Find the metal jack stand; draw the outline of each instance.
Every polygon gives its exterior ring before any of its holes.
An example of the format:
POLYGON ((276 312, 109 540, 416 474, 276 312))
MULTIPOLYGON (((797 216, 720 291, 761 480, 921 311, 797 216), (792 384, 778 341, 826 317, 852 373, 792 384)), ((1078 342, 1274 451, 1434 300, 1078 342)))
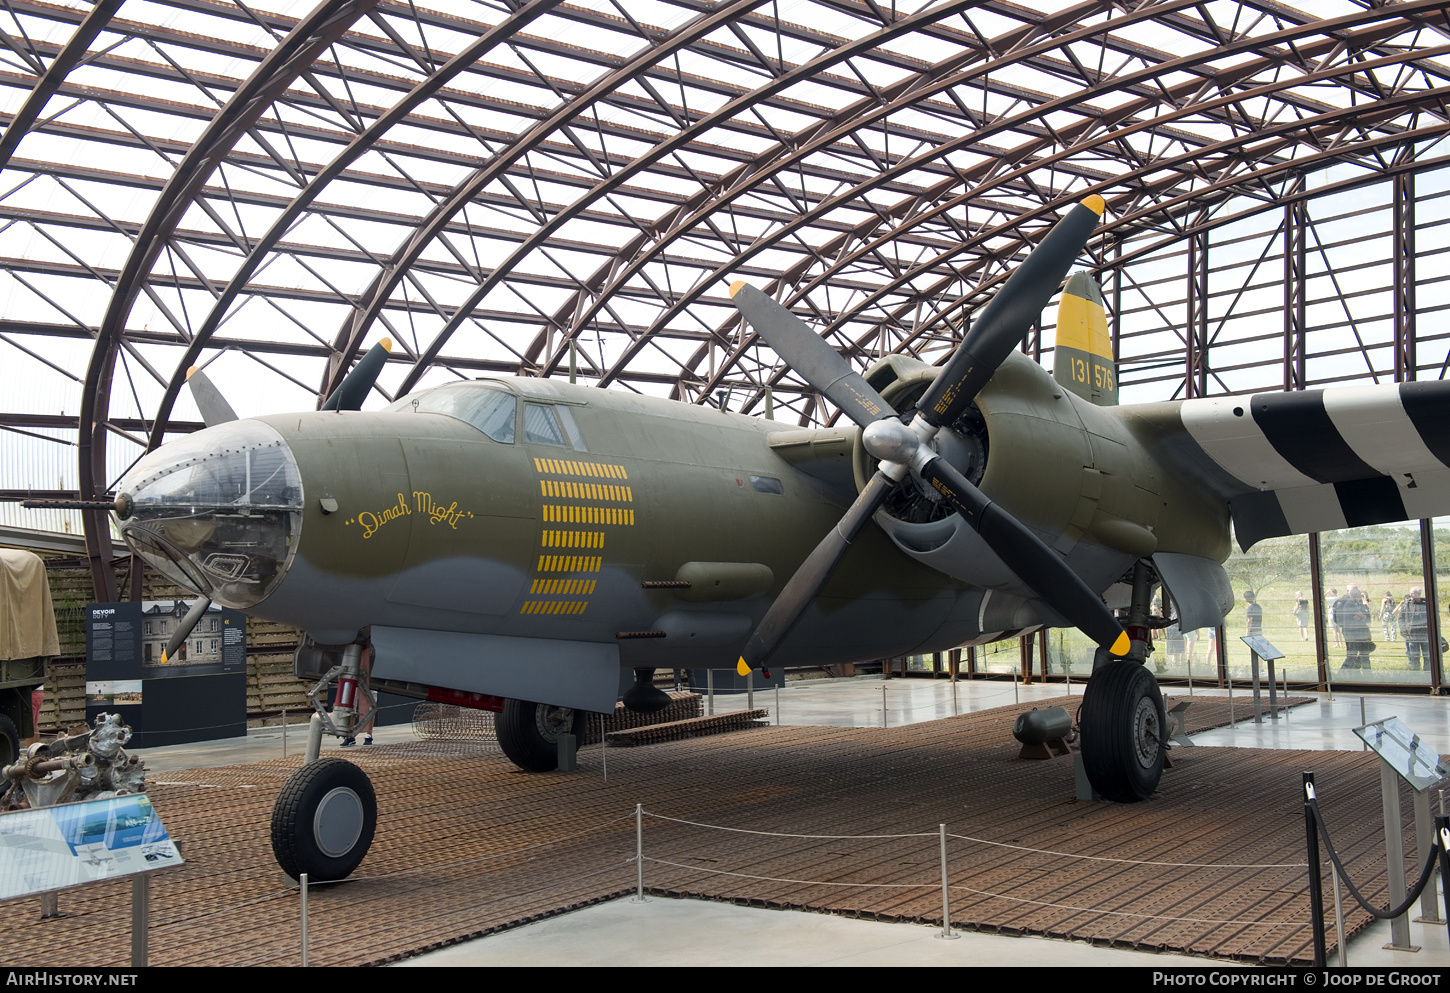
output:
MULTIPOLYGON (((1450 775, 1450 771, 1433 751, 1396 716, 1354 729, 1356 734, 1381 758, 1381 785, 1387 847, 1390 906, 1402 905, 1407 895, 1404 868, 1403 831, 1400 815, 1399 780, 1403 779, 1415 792, 1416 835, 1422 863, 1427 856, 1433 829, 1426 790, 1450 775)), ((1419 947, 1410 943, 1407 913, 1391 920, 1392 941, 1385 948, 1400 951, 1419 952, 1419 947)), ((1434 905, 1435 883, 1432 877, 1421 900, 1421 919, 1440 924, 1434 905)))

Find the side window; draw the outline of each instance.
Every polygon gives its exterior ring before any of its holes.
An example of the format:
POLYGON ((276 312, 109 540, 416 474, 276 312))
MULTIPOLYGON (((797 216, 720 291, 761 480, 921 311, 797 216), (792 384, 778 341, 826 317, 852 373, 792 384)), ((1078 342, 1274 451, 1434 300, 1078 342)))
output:
POLYGON ((524 415, 524 434, 526 442, 565 446, 565 441, 552 405, 526 403, 524 415))
POLYGON ((494 390, 480 390, 476 403, 460 415, 494 440, 511 445, 515 439, 516 401, 512 394, 494 390))
POLYGON ((778 478, 752 475, 750 477, 753 488, 758 492, 767 494, 784 495, 784 488, 782 483, 778 478))
POLYGON ((575 450, 581 452, 588 452, 578 426, 569 407, 565 405, 557 405, 555 409, 570 443, 575 450))
POLYGON ((387 409, 444 414, 469 423, 495 441, 506 444, 514 443, 516 434, 517 402, 512 393, 496 388, 469 384, 439 388, 395 402, 387 409))

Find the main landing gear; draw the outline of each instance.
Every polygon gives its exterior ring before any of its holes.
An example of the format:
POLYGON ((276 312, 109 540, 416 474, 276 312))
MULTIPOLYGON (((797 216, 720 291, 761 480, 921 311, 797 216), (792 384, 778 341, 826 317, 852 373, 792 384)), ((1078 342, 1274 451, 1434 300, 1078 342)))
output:
POLYGON ((1164 766, 1166 751, 1166 717, 1163 701, 1155 678, 1141 662, 1130 659, 1116 659, 1100 667, 1089 680, 1080 711, 1081 755, 1090 784, 1101 797, 1122 803, 1147 799, 1157 788, 1164 766))
POLYGON ((1124 624, 1133 645, 1126 658, 1096 658, 1078 716, 1081 739, 1080 758, 1093 791, 1105 799, 1120 802, 1134 802, 1148 798, 1157 789, 1165 763, 1167 742, 1167 718, 1157 680, 1144 664, 1152 648, 1148 633, 1152 628, 1167 627, 1165 619, 1151 615, 1150 595, 1154 578, 1151 568, 1142 560, 1134 567, 1132 600, 1124 624))
POLYGON ((506 757, 522 770, 533 772, 548 772, 558 768, 558 739, 564 733, 572 733, 578 741, 582 738, 585 728, 585 713, 574 709, 509 699, 495 718, 495 727, 499 744, 506 757))

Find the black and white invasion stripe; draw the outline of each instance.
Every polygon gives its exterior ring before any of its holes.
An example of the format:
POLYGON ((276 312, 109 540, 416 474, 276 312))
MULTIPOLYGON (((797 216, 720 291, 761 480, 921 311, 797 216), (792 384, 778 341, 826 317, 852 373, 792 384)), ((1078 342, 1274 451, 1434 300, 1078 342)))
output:
POLYGON ((1211 460, 1237 483, 1230 503, 1239 544, 1245 548, 1267 537, 1424 518, 1450 513, 1450 382, 1437 381, 1189 400, 1181 403, 1180 416, 1186 432, 1211 460))

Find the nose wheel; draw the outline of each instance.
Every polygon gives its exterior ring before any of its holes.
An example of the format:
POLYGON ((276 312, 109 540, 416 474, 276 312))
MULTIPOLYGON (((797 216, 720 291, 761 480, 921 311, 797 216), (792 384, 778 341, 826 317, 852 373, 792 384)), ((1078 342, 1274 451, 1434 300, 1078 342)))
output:
POLYGON ((1125 659, 1106 663, 1089 679, 1079 716, 1081 739, 1081 757, 1088 780, 1100 796, 1118 802, 1135 802, 1149 797, 1157 789, 1165 763, 1167 718, 1156 679, 1141 663, 1125 659))
POLYGON ((305 764, 287 780, 274 806, 271 830, 273 852, 282 870, 295 880, 306 872, 311 883, 344 879, 360 864, 370 848, 376 825, 376 797, 369 778, 360 768, 344 760, 328 757, 305 764))

